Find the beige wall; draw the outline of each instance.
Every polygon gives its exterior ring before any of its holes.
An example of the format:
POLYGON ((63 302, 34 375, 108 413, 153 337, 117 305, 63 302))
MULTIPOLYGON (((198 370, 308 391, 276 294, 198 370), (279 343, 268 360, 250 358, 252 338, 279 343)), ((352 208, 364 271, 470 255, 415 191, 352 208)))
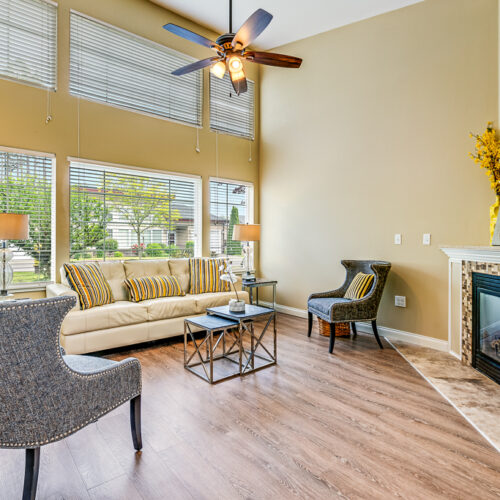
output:
MULTIPOLYGON (((69 95, 69 10, 73 9, 198 58, 210 57, 212 53, 207 49, 183 40, 166 32, 162 27, 166 22, 174 22, 214 39, 217 35, 145 0, 59 0, 58 25, 58 91, 52 94, 52 121, 45 125, 47 92, 27 85, 0 80, 0 145, 10 147, 53 153, 57 155, 56 211, 57 224, 56 251, 57 267, 69 257, 69 195, 68 156, 78 156, 77 143, 77 99, 69 95)), ((209 254, 209 199, 208 178, 216 175, 215 158, 215 134, 208 130, 208 70, 205 69, 203 130, 199 130, 201 154, 195 153, 196 133, 195 128, 83 100, 80 104, 80 157, 96 160, 168 171, 201 175, 203 179, 203 254, 209 254)), ((258 141, 252 142, 253 162, 249 163, 249 142, 243 139, 219 134, 219 176, 252 182, 255 186, 255 208, 259 206, 258 164, 259 160, 258 141)), ((256 82, 256 102, 258 111, 258 67, 248 63, 247 76, 256 82)), ((256 114, 257 136, 259 120, 256 114)))
POLYGON ((278 303, 304 309, 308 293, 336 288, 343 280, 342 258, 385 259, 394 263, 378 319, 381 325, 446 340, 447 334, 448 269, 446 256, 439 250, 439 245, 488 245, 489 205, 495 200, 486 177, 466 155, 474 145, 467 133, 482 130, 488 120, 498 120, 497 0, 427 0, 422 3, 281 47, 279 51, 305 58, 301 70, 264 69, 261 74, 261 221, 262 225, 261 268, 263 275, 278 279, 278 303), (394 294, 407 296, 407 309, 394 307, 394 294), (422 246, 422 233, 432 233, 432 246, 422 246), (393 245, 394 233, 403 233, 403 245, 393 245))

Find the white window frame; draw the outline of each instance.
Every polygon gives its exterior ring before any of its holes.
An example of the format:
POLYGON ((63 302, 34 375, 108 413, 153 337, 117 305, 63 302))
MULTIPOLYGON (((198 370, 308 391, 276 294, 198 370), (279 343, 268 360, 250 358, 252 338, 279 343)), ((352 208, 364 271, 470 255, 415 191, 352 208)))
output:
POLYGON ((56 202, 55 198, 56 194, 56 155, 52 153, 42 152, 24 149, 15 148, 0 146, 0 151, 2 152, 49 158, 52 162, 51 195, 51 274, 50 281, 13 284, 8 288, 13 292, 29 292, 44 291, 47 285, 54 283, 56 278, 56 202))
POLYGON ((54 74, 54 86, 49 86, 29 80, 22 78, 15 77, 0 73, 0 79, 13 82, 18 83, 45 90, 56 92, 58 87, 57 85, 58 79, 58 20, 59 8, 58 3, 52 0, 39 0, 42 2, 52 6, 56 8, 55 29, 54 39, 55 47, 54 74))
MULTIPOLYGON (((194 220, 195 234, 194 257, 201 257, 202 251, 202 178, 198 175, 182 173, 170 171, 163 171, 141 167, 112 163, 103 162, 75 157, 67 157, 71 169, 71 163, 76 163, 89 166, 92 170, 97 170, 120 173, 130 173, 130 171, 137 171, 149 176, 164 179, 170 179, 175 180, 184 179, 193 181, 195 186, 194 192, 195 192, 194 220)), ((70 178, 68 176, 68 189, 71 190, 70 178)))
MULTIPOLYGON (((255 198, 255 193, 254 184, 251 182, 234 179, 225 178, 217 177, 209 177, 209 212, 210 212, 211 196, 210 182, 216 182, 246 186, 248 189, 248 224, 254 224, 255 216, 254 212, 255 198)), ((255 246, 254 242, 250 242, 251 254, 252 258, 250 264, 250 268, 253 269, 254 267, 255 256, 254 255, 255 246)), ((235 274, 242 274, 245 270, 237 270, 235 274)), ((210 222, 211 213, 209 214, 209 220, 210 222)), ((210 229, 211 223, 209 227, 209 233, 210 229)), ((210 240, 209 243, 210 246, 210 240)))

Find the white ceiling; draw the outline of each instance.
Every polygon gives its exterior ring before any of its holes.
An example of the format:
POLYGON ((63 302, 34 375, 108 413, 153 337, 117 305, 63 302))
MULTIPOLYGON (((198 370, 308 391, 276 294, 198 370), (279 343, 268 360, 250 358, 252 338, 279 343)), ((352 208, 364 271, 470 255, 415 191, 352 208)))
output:
MULTIPOLYGON (((417 3, 424 0, 233 0, 233 31, 237 30, 246 19, 258 8, 262 8, 273 14, 274 18, 271 23, 253 46, 266 50, 371 17, 417 3)), ((218 33, 224 33, 228 31, 229 0, 152 0, 153 2, 163 6, 174 12, 183 16, 218 33)))

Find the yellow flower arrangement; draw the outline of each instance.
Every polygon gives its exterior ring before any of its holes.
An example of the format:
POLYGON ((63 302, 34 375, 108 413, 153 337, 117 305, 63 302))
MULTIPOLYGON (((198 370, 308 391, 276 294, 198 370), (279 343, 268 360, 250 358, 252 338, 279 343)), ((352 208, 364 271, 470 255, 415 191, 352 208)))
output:
POLYGON ((488 122, 486 130, 482 135, 469 134, 471 137, 476 139, 476 154, 472 153, 469 153, 472 159, 483 168, 487 170, 487 174, 490 180, 492 189, 494 190, 497 195, 500 195, 500 142, 497 137, 496 132, 493 127, 493 122, 488 122))
POLYGON ((490 206, 490 243, 493 243, 493 237, 500 207, 500 141, 498 138, 492 122, 488 122, 486 130, 482 135, 470 134, 471 137, 476 139, 475 153, 468 153, 471 157, 480 167, 485 169, 490 180, 491 186, 497 197, 496 203, 490 206))

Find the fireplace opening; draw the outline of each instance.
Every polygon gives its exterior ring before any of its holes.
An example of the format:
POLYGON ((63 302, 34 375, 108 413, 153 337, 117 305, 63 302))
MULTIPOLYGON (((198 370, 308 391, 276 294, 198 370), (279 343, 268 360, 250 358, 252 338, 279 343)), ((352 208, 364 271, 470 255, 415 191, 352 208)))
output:
POLYGON ((472 366, 495 381, 500 384, 500 276, 489 275, 480 273, 473 273, 472 277, 473 291, 472 314, 473 312, 472 361, 472 366))

